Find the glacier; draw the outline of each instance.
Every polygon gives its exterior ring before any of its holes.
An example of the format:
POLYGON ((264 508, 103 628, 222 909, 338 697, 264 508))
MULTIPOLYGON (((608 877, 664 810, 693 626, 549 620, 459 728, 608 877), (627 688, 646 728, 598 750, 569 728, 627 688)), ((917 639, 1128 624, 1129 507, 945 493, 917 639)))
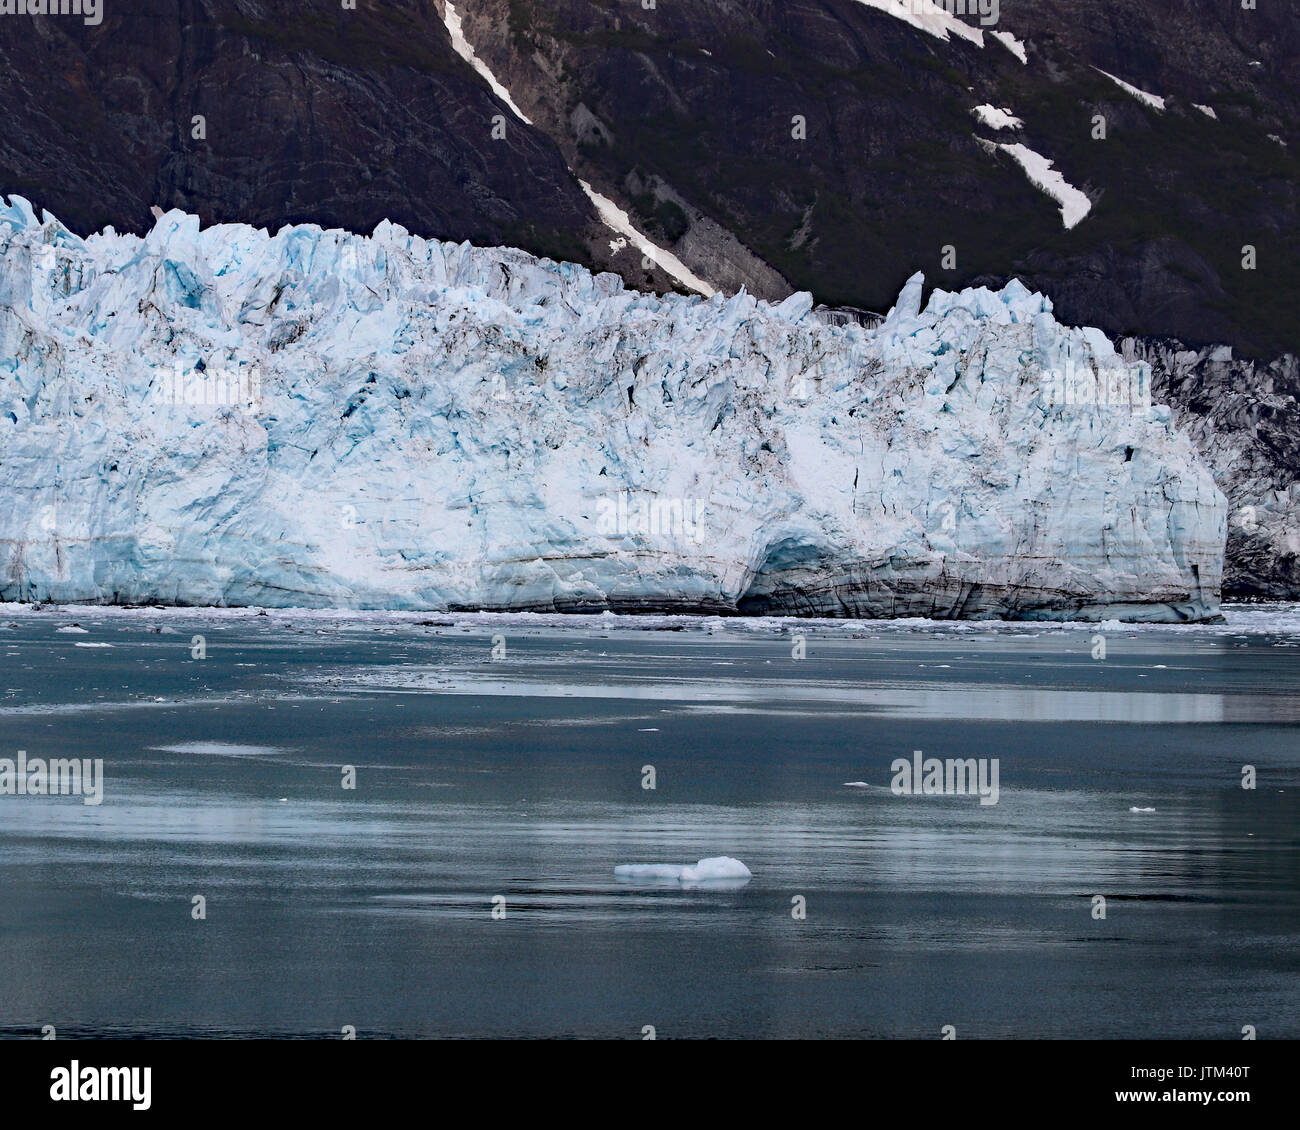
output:
POLYGON ((696 612, 820 616, 1190 622, 1218 616, 1227 502, 1167 409, 1135 393, 1117 404, 1107 390, 1144 388, 1150 367, 1121 358, 1101 331, 1060 326, 1048 300, 1020 285, 929 294, 915 275, 879 327, 828 324, 804 292, 770 305, 749 295, 662 296, 626 290, 618 277, 508 249, 428 241, 385 221, 369 237, 305 224, 269 232, 168 211, 144 237, 105 231, 82 238, 17 195, 0 201, 0 601, 411 610, 696 612))

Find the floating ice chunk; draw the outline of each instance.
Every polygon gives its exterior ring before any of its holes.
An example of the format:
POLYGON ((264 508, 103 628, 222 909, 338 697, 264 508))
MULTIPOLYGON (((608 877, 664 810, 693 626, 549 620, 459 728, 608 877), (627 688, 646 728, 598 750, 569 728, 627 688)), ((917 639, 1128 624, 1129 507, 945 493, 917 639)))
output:
POLYGON ((88 630, 83 628, 78 625, 72 625, 56 628, 56 632, 70 634, 89 634, 88 630))
POLYGON ((1132 813, 1142 814, 1153 813, 1157 810, 1153 807, 1143 807, 1133 806, 1128 810, 1132 813))
POLYGON ((748 881, 753 875, 744 863, 732 857, 721 856, 701 859, 694 865, 662 864, 628 864, 615 866, 615 877, 624 881, 651 881, 691 883, 748 881))
POLYGON ((1122 623, 1118 620, 1113 618, 1104 620, 1099 624, 1099 630, 1104 631, 1121 631, 1123 627, 1122 623))
POLYGON ((286 751, 278 747, 204 741, 188 742, 148 747, 153 750, 186 754, 235 757, 254 757, 280 754, 286 751))
POLYGON ((108 643, 100 642, 78 642, 73 645, 78 648, 110 648, 114 645, 108 643))

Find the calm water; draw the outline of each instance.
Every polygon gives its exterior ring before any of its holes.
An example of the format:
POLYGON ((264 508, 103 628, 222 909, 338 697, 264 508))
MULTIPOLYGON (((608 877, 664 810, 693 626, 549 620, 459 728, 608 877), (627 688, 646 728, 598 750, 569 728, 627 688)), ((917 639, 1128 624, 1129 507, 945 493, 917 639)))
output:
POLYGON ((803 623, 807 658, 791 659, 791 626, 740 621, 444 617, 345 620, 297 615, 31 612, 0 609, 0 756, 104 758, 105 801, 0 795, 0 1034, 202 1035, 409 1036, 566 1036, 640 1038, 646 1024, 660 1037, 935 1037, 950 1023, 961 1037, 1237 1038, 1248 1023, 1264 1038, 1300 1037, 1300 620, 1293 611, 1237 613, 1226 627, 1105 631, 1107 658, 1093 659, 1095 627, 803 623), (1000 800, 892 794, 890 762, 917 749, 932 757, 999 758, 1000 800), (686 863, 722 853, 744 860, 755 877, 740 888, 627 885, 613 878, 617 863, 686 863), (356 790, 341 788, 343 764, 356 766, 356 790), (1240 787, 1245 764, 1256 767, 1258 788, 1240 787), (206 659, 190 657, 194 634, 205 636, 206 659), (206 898, 206 920, 191 917, 193 896, 206 898))

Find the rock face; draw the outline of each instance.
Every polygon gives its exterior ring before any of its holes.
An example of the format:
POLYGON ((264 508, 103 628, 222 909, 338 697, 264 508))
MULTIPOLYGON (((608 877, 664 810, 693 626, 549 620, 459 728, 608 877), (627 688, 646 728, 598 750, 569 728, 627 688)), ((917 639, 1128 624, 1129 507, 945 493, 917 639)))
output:
POLYGON ((1154 7, 1111 0, 985 0, 935 5, 926 0, 664 0, 652 6, 595 0, 460 0, 466 35, 531 119, 557 141, 574 170, 625 206, 705 278, 717 259, 753 293, 777 296, 768 278, 706 239, 693 246, 689 208, 723 224, 734 239, 821 302, 880 310, 918 268, 943 287, 1001 286, 1012 276, 1050 297, 1063 320, 1123 335, 1171 336, 1265 356, 1300 347, 1300 278, 1291 267, 1300 257, 1300 24, 1295 5, 1213 6, 1178 0, 1154 7), (1066 231, 1057 205, 997 143, 1026 146, 1090 203, 1086 217, 1066 231), (1008 111, 997 129, 973 113, 981 104, 1008 111), (942 8, 971 13, 954 20, 942 8))
POLYGON ((451 609, 698 610, 865 616, 1196 619, 1216 614, 1227 513, 1225 499, 1164 406, 1147 407, 1148 367, 1121 361, 1100 331, 1062 328, 1046 299, 1013 282, 1000 291, 934 292, 922 308, 922 277, 911 278, 881 326, 827 325, 804 292, 775 305, 744 295, 706 299, 629 293, 618 278, 512 251, 424 241, 387 222, 369 238, 304 225, 269 235, 242 225, 201 228, 196 217, 170 211, 144 239, 107 233, 82 240, 17 198, 0 212, 0 460, 8 489, 0 499, 0 596, 4 599, 451 609))
POLYGON ((629 285, 662 291, 674 283, 601 225, 566 163, 714 287, 778 300, 799 288, 823 303, 882 310, 917 269, 947 289, 1020 281, 1051 298, 1063 320, 1120 334, 1167 336, 1265 357, 1300 348, 1300 275, 1300 26, 1294 5, 1170 1, 1155 8, 1116 0, 968 0, 961 20, 910 17, 930 0, 661 0, 462 0, 456 7, 467 37, 533 123, 521 122, 451 45, 444 0, 363 0, 350 10, 335 0, 134 0, 104 3, 98 26, 70 17, 0 17, 0 97, 11 112, 0 136, 0 192, 17 191, 57 213, 75 232, 148 230, 150 205, 196 212, 205 222, 314 223, 367 233, 385 218, 425 237, 514 246, 618 272, 629 285), (996 143, 1018 143, 1039 154, 1090 201, 1088 216, 1067 232, 1054 203, 996 143), (973 116, 980 104, 1006 109, 1019 126, 995 129, 973 116), (1160 98, 1158 106, 1127 91, 1107 74, 1160 98), (1243 245, 1256 248, 1254 269, 1243 269, 1243 245))
POLYGON ((1169 402, 1177 425, 1192 439, 1231 504, 1224 581, 1224 596, 1240 598, 1295 599, 1300 592, 1300 358, 1287 354, 1267 363, 1234 358, 1229 347, 1190 349, 1177 340, 1124 342, 1125 352, 1152 365, 1154 395, 1169 402))
POLYGON ((519 246, 545 254, 588 259, 590 232, 607 234, 552 141, 513 119, 494 134, 494 120, 504 109, 478 75, 454 52, 439 14, 429 0, 389 0, 348 10, 336 0, 109 0, 101 5, 102 23, 88 27, 80 17, 0 16, 0 100, 14 109, 0 138, 0 192, 24 191, 82 235, 109 225, 142 234, 151 227, 150 206, 184 208, 209 223, 235 221, 271 226, 307 221, 368 232, 384 218, 437 238, 519 246))

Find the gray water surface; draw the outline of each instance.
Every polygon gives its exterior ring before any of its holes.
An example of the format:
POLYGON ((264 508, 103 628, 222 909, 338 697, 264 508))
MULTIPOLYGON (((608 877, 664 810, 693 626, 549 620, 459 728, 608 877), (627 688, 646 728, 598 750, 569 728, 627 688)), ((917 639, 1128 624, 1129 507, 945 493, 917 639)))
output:
POLYGON ((1228 1038, 1300 1037, 1300 617, 1256 613, 1218 628, 783 623, 679 618, 383 617, 26 610, 0 622, 0 756, 103 758, 107 781, 101 806, 72 797, 0 796, 0 1034, 79 1036, 339 1036, 486 1036, 677 1037, 936 1037, 950 1024, 961 1038, 1228 1038), (1001 794, 993 806, 970 796, 894 796, 890 763, 917 750, 938 758, 998 758, 1001 794), (613 876, 618 863, 689 863, 714 854, 742 859, 754 877, 739 887, 622 883, 613 876), (807 636, 805 659, 791 658, 793 632, 807 636), (342 789, 342 765, 356 766, 356 789, 342 789), (1257 788, 1241 788, 1244 765, 1255 767, 1257 788), (192 917, 194 895, 206 899, 206 919, 192 917), (207 658, 190 657, 201 633, 207 658))

